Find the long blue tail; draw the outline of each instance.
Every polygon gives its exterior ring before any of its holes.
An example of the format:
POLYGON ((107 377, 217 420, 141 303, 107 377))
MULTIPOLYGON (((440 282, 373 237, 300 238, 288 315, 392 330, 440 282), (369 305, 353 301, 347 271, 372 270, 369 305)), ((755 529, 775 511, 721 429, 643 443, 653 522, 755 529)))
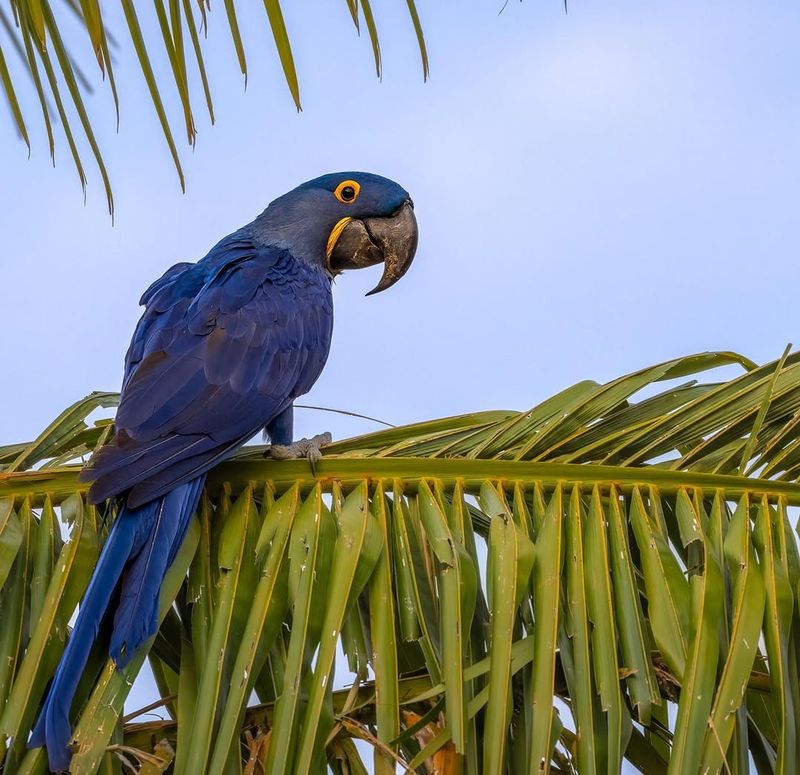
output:
POLYGON ((162 581, 180 546, 197 505, 205 477, 201 476, 176 488, 164 496, 134 509, 122 508, 109 534, 82 602, 75 625, 59 664, 29 743, 32 749, 46 744, 50 768, 54 773, 68 769, 71 757, 69 745, 72 736, 69 715, 74 695, 100 627, 105 618, 113 595, 119 588, 119 600, 114 616, 109 652, 119 668, 126 665, 141 644, 157 631, 159 593, 162 581))

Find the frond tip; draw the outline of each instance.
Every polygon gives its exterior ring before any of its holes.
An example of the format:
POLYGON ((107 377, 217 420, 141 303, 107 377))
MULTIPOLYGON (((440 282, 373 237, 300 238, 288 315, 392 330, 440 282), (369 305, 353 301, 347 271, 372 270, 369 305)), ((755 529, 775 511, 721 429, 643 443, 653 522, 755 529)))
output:
MULTIPOLYGON (((105 190, 111 216, 114 208, 112 189, 99 144, 95 138, 95 125, 84 103, 85 92, 92 92, 93 84, 79 66, 82 41, 61 32, 76 19, 87 38, 101 78, 108 82, 119 127, 119 99, 111 52, 126 44, 132 46, 182 190, 186 190, 184 174, 169 115, 172 106, 166 98, 159 74, 153 65, 153 47, 162 46, 175 88, 174 97, 183 119, 185 136, 189 145, 194 146, 197 129, 191 101, 194 80, 199 77, 211 124, 216 120, 199 30, 204 30, 210 6, 203 0, 164 0, 155 0, 153 10, 161 41, 150 40, 145 32, 152 27, 139 21, 145 7, 134 0, 121 0, 127 35, 116 39, 106 25, 99 0, 11 0, 12 16, 0 5, 0 25, 30 75, 30 82, 14 83, 7 61, 4 41, 0 43, 0 88, 16 131, 30 149, 29 129, 21 107, 27 103, 25 89, 33 90, 40 105, 47 134, 51 157, 55 160, 55 140, 51 126, 52 100, 85 193, 87 178, 78 149, 80 144, 71 113, 77 114, 82 135, 90 147, 105 190), (184 40, 185 32, 190 38, 195 68, 187 59, 184 40), (60 89, 66 85, 70 104, 65 104, 60 89), (46 81, 40 77, 40 67, 44 69, 46 81)), ((301 111, 300 88, 289 36, 279 0, 264 0, 267 24, 293 104, 301 111)), ((225 0, 224 5, 236 57, 246 85, 248 73, 246 49, 238 18, 245 5, 233 0, 225 0)), ((361 7, 369 34, 378 78, 382 75, 381 53, 376 23, 368 0, 362 0, 361 7)), ((428 56, 420 18, 414 0, 406 0, 420 52, 425 80, 428 75, 428 56)), ((359 6, 357 0, 348 0, 348 7, 358 28, 359 6)))

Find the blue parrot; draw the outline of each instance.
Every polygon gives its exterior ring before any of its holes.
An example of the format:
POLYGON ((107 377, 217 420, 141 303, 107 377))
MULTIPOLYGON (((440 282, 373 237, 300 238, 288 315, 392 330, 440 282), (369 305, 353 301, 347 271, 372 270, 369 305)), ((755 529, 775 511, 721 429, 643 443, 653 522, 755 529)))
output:
POLYGON ((177 263, 147 289, 140 302, 145 308, 128 349, 114 438, 95 455, 80 477, 92 482, 88 498, 94 505, 114 497, 119 509, 79 609, 79 614, 30 738, 30 747, 46 746, 51 771, 66 771, 70 762, 70 713, 75 691, 102 623, 109 622, 111 631, 108 652, 119 668, 126 665, 140 646, 156 632, 160 585, 181 544, 199 500, 207 472, 263 429, 270 438, 274 457, 318 457, 327 434, 293 443, 293 401, 311 388, 326 363, 333 332, 331 280, 342 271, 384 263, 383 276, 371 294, 388 288, 407 271, 417 248, 417 227, 410 195, 394 181, 372 174, 348 171, 311 180, 272 202, 254 221, 221 240, 199 263, 177 263))

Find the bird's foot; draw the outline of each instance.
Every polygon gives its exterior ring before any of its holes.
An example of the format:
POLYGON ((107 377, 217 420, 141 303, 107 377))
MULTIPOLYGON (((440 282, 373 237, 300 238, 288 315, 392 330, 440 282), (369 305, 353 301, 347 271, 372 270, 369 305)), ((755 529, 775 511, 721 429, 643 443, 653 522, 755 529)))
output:
POLYGON ((303 438, 289 445, 271 445, 268 451, 270 458, 277 460, 284 460, 306 458, 312 465, 318 462, 322 456, 321 449, 332 443, 332 435, 327 432, 316 435, 311 438, 303 438))

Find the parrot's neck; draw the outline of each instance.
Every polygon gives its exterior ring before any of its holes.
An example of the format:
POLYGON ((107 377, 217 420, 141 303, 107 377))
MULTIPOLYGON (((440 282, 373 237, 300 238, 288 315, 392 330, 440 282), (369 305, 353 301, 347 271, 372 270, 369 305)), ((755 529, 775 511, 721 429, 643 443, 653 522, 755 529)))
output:
POLYGON ((253 239, 257 244, 288 249, 295 258, 321 268, 326 268, 325 249, 330 230, 327 226, 308 217, 308 212, 297 212, 291 205, 287 205, 279 201, 271 205, 252 222, 249 229, 253 239))

